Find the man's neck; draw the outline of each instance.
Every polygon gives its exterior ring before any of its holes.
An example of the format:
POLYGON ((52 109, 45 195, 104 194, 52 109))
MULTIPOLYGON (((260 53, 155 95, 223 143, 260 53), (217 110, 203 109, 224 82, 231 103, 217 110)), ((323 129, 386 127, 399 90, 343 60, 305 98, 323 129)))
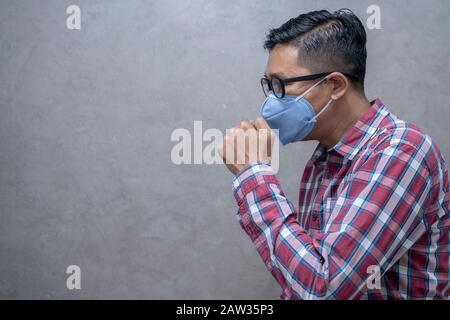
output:
POLYGON ((344 100, 339 102, 339 107, 337 108, 337 112, 334 116, 336 120, 334 129, 327 133, 328 134, 318 141, 328 149, 336 145, 346 133, 358 120, 370 107, 370 103, 366 97, 362 96, 355 95, 351 96, 344 100))

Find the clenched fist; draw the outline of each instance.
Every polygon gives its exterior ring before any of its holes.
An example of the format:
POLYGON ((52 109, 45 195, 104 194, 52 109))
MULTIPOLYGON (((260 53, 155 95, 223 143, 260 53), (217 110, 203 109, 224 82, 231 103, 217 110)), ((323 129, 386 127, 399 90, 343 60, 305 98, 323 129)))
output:
POLYGON ((250 164, 259 161, 266 162, 270 162, 272 153, 272 145, 274 141, 274 135, 273 133, 263 118, 258 118, 255 120, 243 121, 239 122, 236 126, 228 130, 227 133, 222 142, 218 147, 218 151, 222 157, 225 164, 230 171, 235 174, 250 164))

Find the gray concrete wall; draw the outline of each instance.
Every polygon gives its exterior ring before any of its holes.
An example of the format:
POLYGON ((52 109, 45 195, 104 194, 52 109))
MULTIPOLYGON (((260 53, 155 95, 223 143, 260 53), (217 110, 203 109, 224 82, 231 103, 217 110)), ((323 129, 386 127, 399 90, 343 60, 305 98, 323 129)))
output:
MULTIPOLYGON (((450 2, 446 0, 422 1, 287 1, 212 1, 64 0, 18 1, 0 0, 0 298, 227 298, 277 299, 281 290, 266 270, 249 239, 240 228, 235 217, 236 209, 231 192, 231 175, 220 165, 173 165, 170 156, 173 145, 169 135, 177 128, 193 129, 193 120, 202 120, 204 128, 228 128, 242 118, 256 118, 263 97, 258 83, 267 59, 262 44, 266 31, 303 12, 315 9, 349 7, 365 21, 369 4, 377 4, 381 7, 382 30, 368 30, 368 59, 367 92, 369 98, 380 97, 393 112, 423 128, 439 145, 445 158, 450 159, 449 119, 449 30, 450 2), (65 24, 69 4, 81 6, 82 30, 68 30, 65 24), (81 290, 67 290, 65 268, 73 264, 81 267, 81 290)), ((281 147, 281 165, 279 177, 290 199, 297 204, 297 189, 302 169, 316 144, 311 142, 281 147)))

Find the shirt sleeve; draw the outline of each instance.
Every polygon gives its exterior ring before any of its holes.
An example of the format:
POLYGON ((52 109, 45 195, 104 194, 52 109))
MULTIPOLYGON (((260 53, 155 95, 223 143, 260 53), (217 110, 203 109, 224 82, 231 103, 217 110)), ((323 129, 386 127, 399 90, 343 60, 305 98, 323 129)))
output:
POLYGON ((338 197, 324 230, 311 236, 306 232, 298 222, 295 208, 285 196, 275 175, 269 164, 259 162, 251 164, 238 173, 233 180, 233 192, 239 208, 237 218, 242 228, 249 236, 266 266, 282 288, 280 299, 358 299, 367 289, 367 281, 370 275, 369 268, 376 267, 383 274, 416 242, 425 231, 423 212, 428 203, 431 185, 431 175, 423 155, 412 145, 400 143, 391 145, 373 154, 349 175, 338 197))

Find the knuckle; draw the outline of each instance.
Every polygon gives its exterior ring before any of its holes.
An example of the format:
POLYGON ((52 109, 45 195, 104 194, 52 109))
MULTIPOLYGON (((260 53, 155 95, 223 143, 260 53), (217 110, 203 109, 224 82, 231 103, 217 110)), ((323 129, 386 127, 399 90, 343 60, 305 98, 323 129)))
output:
POLYGON ((239 122, 239 127, 244 128, 248 126, 249 122, 248 120, 243 120, 239 122))
POLYGON ((259 126, 263 126, 264 125, 264 121, 263 118, 259 117, 255 120, 255 124, 259 126))

